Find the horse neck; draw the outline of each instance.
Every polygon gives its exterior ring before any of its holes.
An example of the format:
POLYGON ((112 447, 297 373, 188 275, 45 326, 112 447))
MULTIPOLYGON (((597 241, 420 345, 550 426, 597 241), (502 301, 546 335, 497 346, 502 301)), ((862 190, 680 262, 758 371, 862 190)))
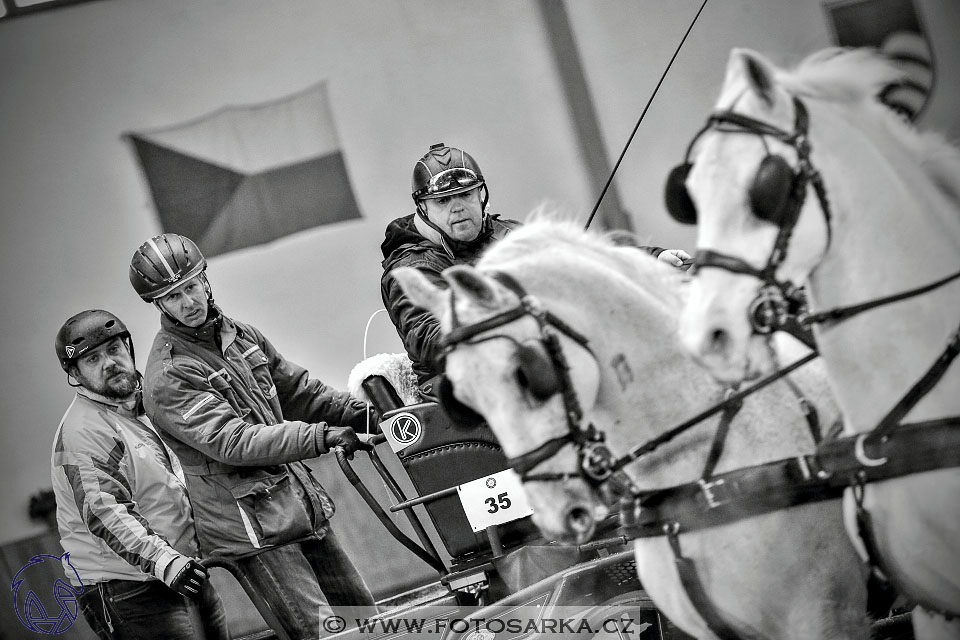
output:
MULTIPOLYGON (((905 152, 881 136, 869 139, 866 131, 811 108, 811 138, 814 150, 813 161, 822 173, 833 213, 831 247, 809 278, 812 308, 820 310, 864 302, 928 284, 960 270, 960 214, 932 184, 919 166, 900 161, 905 152), (845 126, 847 131, 829 130, 837 126, 845 126), (828 155, 817 151, 829 148, 828 155)), ((872 428, 903 394, 926 371, 945 346, 960 317, 960 282, 954 282, 937 290, 909 300, 870 310, 832 327, 818 327, 818 342, 850 431, 863 431, 872 428)), ((924 401, 912 418, 960 414, 960 397, 944 390, 957 388, 960 367, 955 365, 947 378, 924 401)))

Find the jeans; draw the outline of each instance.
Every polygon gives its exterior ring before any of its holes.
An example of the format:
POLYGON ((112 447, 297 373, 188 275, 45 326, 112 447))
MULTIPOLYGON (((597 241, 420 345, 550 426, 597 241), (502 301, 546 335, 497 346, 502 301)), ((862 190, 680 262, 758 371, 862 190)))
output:
MULTIPOLYGON (((112 580, 86 586, 79 597, 80 608, 91 629, 103 640, 142 640, 162 638, 166 640, 197 640, 203 637, 194 629, 190 600, 172 590, 159 580, 137 581, 112 580)), ((198 605, 206 640, 229 640, 230 636, 222 603, 218 594, 211 583, 205 582, 198 605)))
POLYGON ((322 540, 311 539, 270 549, 238 561, 257 591, 266 601, 292 640, 308 639, 315 640, 343 629, 322 623, 335 614, 333 607, 349 607, 351 612, 361 615, 376 614, 375 602, 371 593, 332 531, 328 530, 322 540))

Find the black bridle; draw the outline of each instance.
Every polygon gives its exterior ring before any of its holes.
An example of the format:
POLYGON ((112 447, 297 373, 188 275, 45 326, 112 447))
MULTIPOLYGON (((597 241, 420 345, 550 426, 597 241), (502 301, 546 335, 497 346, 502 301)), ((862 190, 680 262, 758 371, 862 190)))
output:
POLYGON ((738 257, 707 249, 698 250, 695 259, 695 270, 711 267, 718 268, 734 273, 749 275, 758 278, 763 284, 748 313, 753 330, 760 334, 769 334, 786 326, 790 318, 798 312, 799 286, 791 282, 778 279, 776 274, 785 259, 788 246, 806 198, 808 184, 813 186, 826 224, 828 247, 832 238, 831 208, 820 173, 811 162, 811 147, 808 136, 809 122, 808 111, 801 100, 793 97, 795 113, 794 130, 790 132, 751 117, 731 111, 719 112, 711 115, 706 126, 695 136, 694 141, 707 130, 714 129, 726 133, 746 133, 776 139, 792 147, 797 155, 797 164, 784 208, 773 222, 778 225, 778 234, 764 267, 758 269, 738 257))
POLYGON ((788 246, 806 198, 808 184, 813 186, 824 218, 827 236, 826 249, 830 247, 832 236, 832 215, 830 203, 820 172, 814 167, 810 157, 812 150, 808 135, 810 117, 804 104, 798 97, 793 97, 795 112, 794 132, 789 132, 749 116, 729 111, 711 114, 706 126, 693 138, 690 148, 705 131, 713 129, 726 133, 745 133, 774 138, 794 148, 797 154, 797 166, 794 172, 791 190, 784 210, 775 222, 778 226, 778 234, 765 266, 759 269, 738 257, 707 249, 698 250, 695 259, 695 272, 708 267, 720 268, 729 272, 753 276, 763 283, 756 297, 749 307, 748 315, 754 332, 765 335, 787 327, 794 318, 805 328, 817 324, 833 324, 868 310, 929 292, 960 277, 960 271, 928 284, 912 289, 858 304, 843 306, 812 314, 800 312, 800 287, 789 281, 779 280, 775 274, 786 258, 788 246))
MULTIPOLYGON (((481 334, 528 316, 536 320, 539 330, 539 337, 549 357, 549 364, 557 375, 557 383, 552 393, 562 393, 568 432, 549 440, 532 450, 506 461, 525 481, 562 481, 579 478, 597 491, 606 488, 613 497, 620 498, 642 493, 623 471, 626 466, 659 448, 705 420, 720 412, 721 418, 704 471, 704 477, 710 476, 721 454, 730 423, 740 409, 745 398, 797 369, 818 356, 812 353, 741 391, 728 390, 723 400, 662 434, 631 449, 619 457, 615 457, 605 443, 605 434, 591 423, 584 425, 582 408, 570 378, 569 366, 558 339, 558 332, 570 338, 594 356, 586 338, 552 313, 544 309, 539 301, 525 291, 515 278, 503 272, 495 272, 490 275, 520 297, 519 305, 473 324, 462 325, 456 317, 454 297, 450 302, 453 328, 442 340, 447 354, 461 344, 474 344, 495 339, 518 340, 503 334, 494 334, 477 338, 481 334), (536 467, 553 457, 568 443, 577 449, 578 467, 576 472, 531 473, 536 467)), ((815 439, 819 440, 819 428, 815 411, 801 395, 800 399, 815 439)))
POLYGON ((474 344, 494 339, 507 339, 516 343, 514 337, 498 334, 475 338, 480 334, 506 325, 524 317, 532 317, 537 323, 540 341, 549 359, 548 363, 556 377, 556 384, 544 394, 544 398, 561 393, 568 430, 564 435, 551 439, 531 451, 507 460, 508 464, 526 481, 563 480, 576 477, 582 477, 580 473, 532 473, 533 469, 554 456, 567 444, 572 444, 577 450, 580 470, 583 476, 598 484, 610 478, 605 466, 611 455, 604 443, 604 436, 592 423, 584 424, 582 408, 570 377, 570 368, 557 334, 564 334, 593 355, 586 337, 542 306, 534 296, 528 294, 511 275, 501 272, 495 272, 490 275, 518 296, 520 300, 519 305, 476 323, 461 325, 455 313, 455 299, 452 295, 450 303, 453 329, 441 340, 446 354, 462 344, 474 344))

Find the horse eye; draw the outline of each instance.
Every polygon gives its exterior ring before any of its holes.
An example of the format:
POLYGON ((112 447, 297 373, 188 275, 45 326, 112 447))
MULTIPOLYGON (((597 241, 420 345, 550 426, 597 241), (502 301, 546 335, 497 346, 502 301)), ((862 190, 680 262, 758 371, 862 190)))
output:
POLYGON ((520 387, 526 391, 529 391, 530 387, 530 382, 525 372, 522 367, 518 367, 516 370, 515 376, 517 383, 520 387))

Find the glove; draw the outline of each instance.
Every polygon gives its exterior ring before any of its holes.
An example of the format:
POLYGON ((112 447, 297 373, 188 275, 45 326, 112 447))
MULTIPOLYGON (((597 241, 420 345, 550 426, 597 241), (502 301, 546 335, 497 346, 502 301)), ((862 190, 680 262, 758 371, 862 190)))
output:
POLYGON ((358 450, 364 450, 369 451, 373 449, 371 445, 360 439, 351 427, 341 427, 327 426, 324 431, 324 445, 328 450, 338 447, 342 448, 348 459, 353 459, 354 452, 358 450))
POLYGON ((187 561, 177 571, 176 566, 177 560, 165 571, 164 582, 169 588, 182 595, 195 600, 199 598, 202 587, 209 575, 206 569, 196 560, 192 558, 182 558, 187 561))

